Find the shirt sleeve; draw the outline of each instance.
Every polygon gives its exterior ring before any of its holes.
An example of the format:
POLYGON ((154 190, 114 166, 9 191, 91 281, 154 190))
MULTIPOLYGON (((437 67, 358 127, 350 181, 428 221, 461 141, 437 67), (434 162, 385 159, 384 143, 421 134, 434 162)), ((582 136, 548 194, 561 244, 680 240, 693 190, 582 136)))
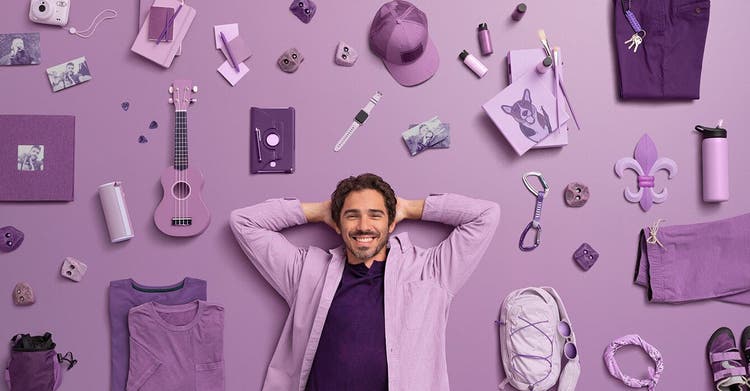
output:
POLYGON ((443 195, 432 195, 426 198, 422 219, 454 226, 455 227, 448 237, 436 246, 428 249, 425 268, 437 278, 445 289, 453 295, 460 289, 475 269, 488 247, 495 233, 500 217, 500 206, 494 202, 476 199, 454 194, 443 195))
POLYGON ((243 251, 261 274, 278 293, 291 305, 298 286, 304 259, 307 249, 297 247, 287 240, 279 231, 294 226, 303 224, 307 222, 301 207, 301 203, 296 199, 271 199, 259 204, 233 211, 230 216, 230 224, 233 232, 243 251))
POLYGON ((158 359, 145 345, 138 341, 138 339, 130 336, 130 357, 126 391, 139 391, 154 374, 162 363, 158 359))

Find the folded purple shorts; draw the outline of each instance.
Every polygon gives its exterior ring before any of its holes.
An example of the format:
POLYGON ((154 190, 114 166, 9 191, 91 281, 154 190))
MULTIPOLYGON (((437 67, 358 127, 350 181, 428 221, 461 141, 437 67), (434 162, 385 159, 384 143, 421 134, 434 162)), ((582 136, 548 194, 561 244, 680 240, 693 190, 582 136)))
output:
POLYGON ((640 232, 638 259, 636 270, 635 283, 647 287, 649 300, 653 302, 668 303, 677 303, 708 299, 750 305, 750 213, 735 217, 706 223, 669 226, 647 227, 640 232))
POLYGON ((699 99, 702 63, 709 21, 710 0, 614 0, 614 33, 620 73, 620 94, 623 99, 699 99), (645 33, 643 42, 635 53, 624 42, 630 39, 635 32, 625 15, 624 10, 628 8, 628 4, 645 33))

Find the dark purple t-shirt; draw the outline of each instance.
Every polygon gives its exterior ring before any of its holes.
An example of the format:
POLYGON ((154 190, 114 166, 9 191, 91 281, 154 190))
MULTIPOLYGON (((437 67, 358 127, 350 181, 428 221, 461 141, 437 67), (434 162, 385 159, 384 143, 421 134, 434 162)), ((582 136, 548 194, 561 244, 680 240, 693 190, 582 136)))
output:
POLYGON ((128 313, 131 308, 150 302, 168 305, 186 304, 196 300, 206 300, 207 292, 207 283, 203 280, 191 278, 186 278, 181 282, 172 286, 156 287, 143 286, 130 279, 118 280, 110 282, 109 293, 109 310, 111 330, 111 391, 125 391, 126 387, 129 364, 129 344, 128 313))
POLYGON ((321 335, 306 387, 306 391, 349 390, 366 391, 383 391, 388 389, 388 379, 385 340, 384 295, 384 280, 385 262, 374 261, 369 269, 363 264, 354 265, 346 263, 341 280, 331 304, 321 335))

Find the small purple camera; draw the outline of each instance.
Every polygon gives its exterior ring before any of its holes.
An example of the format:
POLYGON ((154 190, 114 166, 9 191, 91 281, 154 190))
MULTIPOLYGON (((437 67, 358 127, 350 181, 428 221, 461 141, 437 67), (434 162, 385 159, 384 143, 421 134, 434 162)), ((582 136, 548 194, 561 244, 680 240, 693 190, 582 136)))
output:
POLYGON ((291 4, 289 9, 298 19, 304 23, 309 23, 315 14, 317 7, 315 3, 311 0, 294 0, 291 4))

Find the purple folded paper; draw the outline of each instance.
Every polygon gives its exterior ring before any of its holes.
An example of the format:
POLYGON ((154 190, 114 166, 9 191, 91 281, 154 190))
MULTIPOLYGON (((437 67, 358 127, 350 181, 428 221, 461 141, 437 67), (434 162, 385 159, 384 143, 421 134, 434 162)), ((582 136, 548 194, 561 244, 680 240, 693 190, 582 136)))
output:
MULTIPOLYGON (((250 49, 247 45, 245 41, 241 36, 237 36, 229 41, 228 45, 234 59, 238 64, 243 62, 252 56, 252 53, 250 49)), ((223 44, 220 49, 227 59, 227 60, 231 62, 230 56, 226 48, 223 44)))
POLYGON ((56 115, 0 115, 0 156, 0 201, 74 201, 74 171, 75 117, 56 115))

